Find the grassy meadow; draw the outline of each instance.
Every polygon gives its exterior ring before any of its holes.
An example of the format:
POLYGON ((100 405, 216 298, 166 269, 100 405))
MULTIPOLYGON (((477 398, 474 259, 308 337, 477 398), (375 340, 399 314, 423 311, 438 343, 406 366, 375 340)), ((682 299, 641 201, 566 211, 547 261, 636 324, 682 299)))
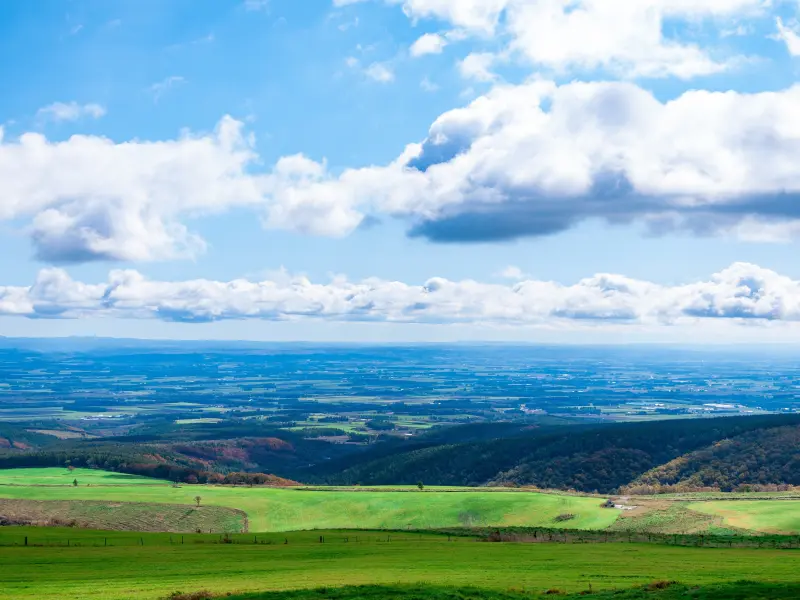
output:
POLYGON ((215 531, 240 531, 244 524, 233 510, 246 515, 248 532, 273 532, 319 529, 428 529, 467 526, 528 527, 560 527, 589 530, 649 531, 655 533, 682 533, 707 532, 800 533, 800 502, 760 495, 758 500, 746 500, 747 496, 732 495, 730 500, 713 499, 688 501, 641 497, 630 500, 641 507, 633 512, 601 508, 602 498, 546 493, 477 489, 395 486, 360 488, 281 488, 196 485, 173 486, 170 482, 125 474, 85 469, 44 468, 0 470, 0 500, 32 501, 31 512, 38 514, 54 510, 41 504, 45 501, 59 501, 66 519, 76 519, 95 528, 105 528, 103 520, 134 524, 137 530, 194 531, 198 527, 215 531), (147 521, 146 505, 152 505, 154 526, 135 525, 147 521), (196 511, 196 496, 200 496, 200 512, 196 511), (572 515, 568 520, 558 521, 560 515, 572 515), (137 508, 125 503, 141 503, 137 508))
MULTIPOLYGON (((486 543, 464 538, 449 542, 446 536, 407 534, 377 534, 354 539, 359 533, 331 531, 276 535, 272 544, 195 543, 199 540, 212 541, 211 536, 186 536, 186 544, 170 543, 165 534, 142 534, 144 545, 115 545, 116 538, 131 534, 109 534, 109 547, 0 547, 0 597, 54 599, 158 599, 176 591, 247 592, 377 584, 384 585, 431 583, 442 586, 469 586, 498 591, 513 589, 540 592, 554 587, 574 594, 587 589, 604 590, 644 585, 657 580, 678 580, 689 585, 707 585, 748 579, 777 583, 795 582, 800 571, 800 552, 775 550, 711 549, 629 544, 525 544, 486 543), (325 543, 319 543, 319 535, 325 536, 325 543)), ((35 537, 35 530, 24 528, 26 532, 35 537)))
POLYGON ((627 512, 601 507, 602 498, 528 492, 447 488, 282 488, 173 485, 165 481, 94 470, 53 468, 0 471, 0 514, 87 515, 109 529, 134 529, 138 531, 99 531, 69 527, 0 527, 0 598, 40 599, 157 600, 179 591, 189 594, 203 590, 213 594, 262 594, 255 598, 308 600, 322 596, 347 600, 394 597, 410 600, 511 600, 554 589, 575 595, 582 591, 627 590, 617 600, 647 598, 669 600, 690 596, 697 599, 793 598, 800 565, 800 552, 793 550, 695 547, 634 543, 518 543, 481 541, 471 529, 462 537, 407 531, 473 525, 545 527, 617 531, 630 540, 627 532, 676 530, 699 531, 733 529, 797 531, 800 503, 791 500, 669 501, 650 499, 651 506, 627 512), (232 535, 168 533, 214 522, 223 531, 240 531, 246 513, 250 532, 232 535), (755 595, 761 587, 724 588, 725 583, 754 579, 783 595, 755 595), (692 588, 646 589, 651 582, 675 580, 692 588), (722 596, 723 589, 740 589, 752 595, 722 596), (556 517, 568 514, 574 517, 559 522, 556 517), (315 588, 340 589, 324 594, 315 588), (390 586, 360 588, 346 586, 390 586))
POLYGON ((170 482, 141 476, 93 469, 77 468, 71 470, 64 468, 21 468, 17 469, 0 469, 0 486, 56 486, 71 487, 74 480, 78 480, 81 486, 130 486, 135 485, 158 486, 169 486, 170 482))
POLYGON ((133 478, 127 486, 123 474, 77 470, 70 474, 65 468, 0 471, 0 498, 32 500, 71 500, 193 505, 198 494, 202 505, 239 509, 247 514, 250 531, 289 531, 301 529, 424 529, 473 525, 524 526, 553 526, 558 515, 575 514, 567 523, 571 529, 602 529, 611 525, 619 516, 618 511, 601 508, 599 499, 538 493, 475 491, 418 490, 408 487, 406 491, 330 491, 255 487, 191 486, 172 487, 169 483, 133 478), (71 485, 74 478, 80 483, 76 488, 71 485), (24 485, 27 476, 31 483, 24 485))
POLYGON ((734 501, 716 501, 693 503, 688 505, 689 509, 699 513, 721 517, 725 525, 741 529, 770 533, 795 532, 800 531, 800 501, 792 500, 769 501, 759 500, 738 500, 734 501))

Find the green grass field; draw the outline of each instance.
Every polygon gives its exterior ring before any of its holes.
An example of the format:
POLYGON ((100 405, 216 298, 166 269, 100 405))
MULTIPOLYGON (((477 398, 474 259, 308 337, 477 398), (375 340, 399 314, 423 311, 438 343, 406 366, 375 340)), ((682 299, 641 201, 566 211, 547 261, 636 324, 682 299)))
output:
MULTIPOLYGON (((0 470, 0 498, 43 501, 96 501, 102 503, 138 502, 159 505, 193 505, 198 494, 204 507, 220 507, 242 511, 247 515, 250 531, 291 531, 301 529, 353 528, 374 529, 429 529, 469 525, 492 526, 564 527, 572 529, 610 529, 670 533, 733 530, 772 533, 800 533, 800 500, 746 500, 747 496, 736 495, 734 499, 684 502, 641 499, 633 501, 644 506, 650 503, 654 508, 631 513, 602 508, 600 498, 529 492, 428 487, 421 491, 412 486, 391 486, 368 488, 319 488, 301 489, 188 485, 175 488, 169 482, 131 475, 86 469, 45 468, 0 470), (558 523, 555 518, 564 514, 572 514, 575 518, 558 523), (72 485, 77 478, 79 486, 72 485)), ((221 529, 216 521, 201 528, 221 529)), ((230 530, 227 523, 222 530, 230 530)))
POLYGON ((735 501, 716 501, 692 503, 687 508, 697 512, 721 517, 726 525, 737 528, 770 533, 800 532, 800 501, 791 500, 771 501, 758 500, 754 501, 737 500, 735 501))
POLYGON ((579 529, 600 529, 610 526, 618 517, 618 511, 600 508, 600 499, 533 493, 486 491, 331 491, 186 485, 175 488, 164 482, 135 478, 126 486, 126 476, 115 473, 76 470, 70 474, 64 468, 0 471, 0 498, 36 500, 86 500, 191 505, 199 494, 202 505, 227 507, 244 511, 249 518, 249 531, 288 531, 301 529, 350 528, 379 529, 419 529, 449 527, 464 525, 531 526, 553 526, 558 515, 569 513, 576 515, 564 525, 579 529), (78 479, 80 486, 72 487, 72 479, 78 479))
MULTIPOLYGON (((164 534, 142 534, 144 545, 114 545, 117 538, 131 535, 111 533, 109 547, 0 547, 0 598, 128 600, 163 598, 175 591, 247 592, 374 584, 386 585, 432 583, 442 586, 469 586, 498 591, 513 589, 542 592, 553 587, 577 594, 592 585, 594 590, 629 588, 659 580, 678 580, 691 585, 704 585, 749 579, 770 582, 796 582, 800 566, 800 553, 794 551, 684 548, 633 544, 520 544, 484 543, 465 538, 450 542, 444 536, 393 534, 390 542, 382 534, 355 542, 355 532, 309 532, 277 535, 275 544, 215 544, 190 542, 170 545, 164 534), (318 543, 318 535, 325 535, 325 543, 318 543), (290 539, 288 544, 280 543, 284 535, 290 539)), ((71 532, 80 537, 88 532, 71 532)), ((35 533, 27 528, 18 532, 35 533)))
POLYGON ((0 486, 60 486, 71 487, 76 478, 82 486, 88 485, 99 486, 121 486, 142 485, 169 486, 170 482, 141 476, 90 469, 76 468, 71 471, 65 468, 22 468, 18 469, 0 469, 0 486))

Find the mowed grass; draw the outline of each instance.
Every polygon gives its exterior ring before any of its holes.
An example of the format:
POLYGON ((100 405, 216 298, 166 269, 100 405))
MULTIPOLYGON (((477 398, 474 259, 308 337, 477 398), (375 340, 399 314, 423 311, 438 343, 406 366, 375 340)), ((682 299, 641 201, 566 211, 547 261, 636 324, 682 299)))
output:
POLYGON ((494 590, 521 589, 540 592, 554 587, 575 594, 586 589, 603 590, 644 585, 657 580, 679 580, 690 585, 705 585, 746 579, 773 582, 796 582, 800 566, 800 553, 792 551, 684 548, 653 545, 621 544, 504 544, 464 540, 449 542, 442 536, 411 536, 390 541, 343 541, 344 532, 324 532, 325 544, 309 532, 303 541, 288 534, 289 544, 215 544, 155 545, 145 536, 143 546, 75 547, 0 547, 0 597, 43 599, 160 599, 175 591, 247 592, 376 584, 385 585, 431 583, 441 586, 468 586, 494 590))
POLYGON ((611 525, 619 516, 618 511, 601 508, 601 499, 534 493, 485 491, 332 491, 187 485, 176 488, 167 484, 145 485, 137 478, 128 486, 119 483, 118 474, 99 471, 75 472, 68 479, 77 478, 80 485, 47 485, 42 482, 64 480, 65 469, 25 470, 30 478, 31 486, 22 486, 25 476, 0 472, 0 498, 39 500, 83 500, 191 505, 199 495, 202 505, 227 507, 244 511, 248 517, 250 531, 289 531, 301 529, 420 529, 450 527, 465 525, 528 526, 557 526, 556 516, 570 513, 575 517, 562 523, 566 527, 580 529, 602 529, 611 525), (13 480, 16 485, 1 485, 13 480))
POLYGON ((743 499, 734 501, 721 501, 699 502, 690 504, 687 508, 697 512, 722 517, 724 524, 731 527, 769 533, 787 533, 791 534, 800 533, 800 501, 788 500, 767 501, 763 500, 748 501, 743 499))
POLYGON ((122 486, 143 485, 169 486, 171 482, 140 476, 92 469, 76 468, 71 471, 65 468, 21 468, 19 469, 0 469, 0 486, 72 486, 75 479, 82 485, 122 486))

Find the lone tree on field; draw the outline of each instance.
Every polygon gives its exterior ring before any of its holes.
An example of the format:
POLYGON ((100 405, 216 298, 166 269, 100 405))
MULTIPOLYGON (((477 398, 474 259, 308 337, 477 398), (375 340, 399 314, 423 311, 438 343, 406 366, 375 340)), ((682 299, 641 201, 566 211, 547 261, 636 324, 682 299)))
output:
POLYGON ((201 495, 200 497, 199 495, 194 497, 195 502, 197 507, 200 507, 201 499, 201 495))
POLYGON ((73 481, 73 486, 76 487, 78 486, 78 481, 79 480, 75 479, 73 481))
POLYGON ((423 490, 424 489, 424 485, 422 481, 419 481, 417 484, 417 486, 419 490, 423 490))

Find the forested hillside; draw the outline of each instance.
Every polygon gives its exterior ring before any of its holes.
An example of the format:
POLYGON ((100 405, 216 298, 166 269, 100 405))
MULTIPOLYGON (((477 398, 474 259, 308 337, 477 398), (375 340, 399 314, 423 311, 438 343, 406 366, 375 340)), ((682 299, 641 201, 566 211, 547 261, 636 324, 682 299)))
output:
POLYGON ((677 492, 689 489, 710 488, 726 491, 749 491, 773 488, 777 484, 800 485, 800 426, 787 426, 770 429, 753 431, 728 439, 722 440, 702 449, 677 458, 644 474, 628 487, 628 491, 640 493, 677 492))
MULTIPOLYGON (((440 445, 408 451, 400 450, 372 461, 368 453, 349 461, 362 460, 337 473, 329 473, 324 476, 326 482, 340 484, 412 484, 419 481, 434 485, 531 485, 539 487, 610 493, 636 480, 649 471, 679 457, 719 442, 751 432, 752 440, 758 440, 776 428, 794 429, 800 422, 800 416, 765 416, 700 420, 683 420, 534 429, 528 432, 518 432, 514 437, 466 443, 440 445)), ((768 472, 777 479, 769 483, 782 483, 797 477, 798 464, 782 462, 787 467, 768 472)), ((769 462, 772 456, 765 452, 758 460, 769 462)))
POLYGON ((355 485, 412 484, 471 486, 528 486, 606 493, 622 490, 648 492, 713 489, 732 490, 747 486, 800 485, 800 458, 795 454, 800 442, 800 415, 768 415, 764 416, 606 424, 562 425, 526 423, 493 423, 437 428, 413 438, 392 438, 367 445, 334 444, 249 421, 234 423, 148 428, 134 435, 111 438, 61 440, 6 428, 6 439, 27 440, 0 449, 0 468, 59 466, 93 467, 186 482, 255 483, 287 484, 289 480, 315 484, 355 485))

